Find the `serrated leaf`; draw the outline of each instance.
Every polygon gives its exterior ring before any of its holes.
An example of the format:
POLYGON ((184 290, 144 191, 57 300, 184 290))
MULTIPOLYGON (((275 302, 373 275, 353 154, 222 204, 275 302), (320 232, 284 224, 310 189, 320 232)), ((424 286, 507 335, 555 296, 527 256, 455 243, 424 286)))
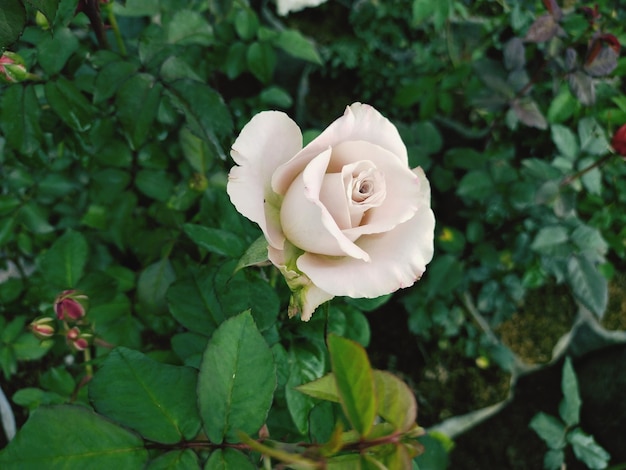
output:
POLYGON ((619 55, 613 48, 603 44, 599 52, 590 63, 585 63, 584 70, 590 75, 596 77, 602 77, 610 74, 617 67, 619 55))
POLYGON ((50 106, 63 121, 69 126, 80 132, 88 130, 93 123, 94 109, 91 104, 79 90, 74 83, 63 77, 59 77, 54 81, 49 81, 45 83, 44 87, 46 98, 50 106))
POLYGON ((569 241, 569 234, 567 229, 562 226, 559 225, 555 226, 550 226, 542 227, 536 235, 531 245, 531 249, 532 249, 541 253, 548 254, 552 253, 559 247, 565 244, 569 241))
POLYGON ((166 444, 171 444, 194 438, 200 428, 200 421, 195 403, 196 397, 196 373, 190 368, 159 363, 136 351, 120 347, 109 354, 89 385, 89 396, 98 412, 136 431, 149 440, 166 444))
POLYGON ((201 270, 200 272, 194 273, 190 276, 179 280, 169 287, 166 296, 170 312, 177 321, 191 331, 207 336, 211 335, 223 318, 221 317, 216 318, 211 305, 215 303, 214 299, 212 274, 206 270, 201 270))
POLYGON ((201 468, 198 460, 198 456, 192 449, 187 449, 183 450, 173 450, 161 455, 150 462, 145 470, 200 470, 201 468))
POLYGON ((182 9, 175 12, 173 16, 167 25, 167 41, 173 44, 181 45, 199 44, 197 45, 207 46, 211 45, 213 41, 213 30, 207 20, 198 12, 192 10, 182 9))
POLYGON ((578 143, 575 134, 568 128, 562 125, 554 124, 551 127, 552 140, 561 154, 571 160, 573 160, 578 156, 579 150, 578 143))
POLYGON ((559 413, 565 424, 572 427, 580 423, 580 409, 582 402, 579 393, 578 382, 570 357, 566 357, 563 367, 561 385, 562 392, 564 397, 560 405, 559 413))
POLYGON ((45 72, 50 75, 55 75, 61 71, 69 59, 79 48, 79 42, 75 34, 68 28, 60 28, 54 32, 54 34, 47 37, 37 44, 38 59, 39 63, 45 72))
POLYGON ((374 370, 375 386, 378 404, 376 413, 386 421, 393 425, 396 430, 402 432, 406 431, 415 424, 417 417, 417 403, 414 395, 410 388, 401 379, 386 371, 374 370))
POLYGON ((246 267, 260 264, 268 261, 268 243, 264 235, 262 235, 254 241, 246 250, 239 260, 234 272, 236 272, 246 267))
POLYGON ((121 85, 116 95, 116 103, 118 110, 118 116, 124 132, 133 149, 139 149, 146 141, 150 135, 151 126, 156 117, 162 93, 162 85, 156 81, 154 77, 148 74, 138 74, 132 76, 121 85))
POLYGON ((583 432, 579 427, 567 434, 567 440, 572 446, 574 453, 578 459, 585 463, 589 469, 599 470, 607 468, 610 459, 610 455, 606 450, 596 443, 593 437, 583 432))
POLYGON ((581 147, 581 151, 594 155, 605 155, 609 149, 609 143, 604 130, 593 117, 585 117, 580 120, 578 124, 578 133, 581 147))
POLYGON ((26 23, 26 11, 22 2, 18 0, 3 0, 0 10, 0 49, 3 49, 15 42, 19 37, 21 35, 26 23))
POLYGON ((1 120, 3 136, 7 140, 8 145, 25 155, 33 155, 40 146, 40 143, 43 139, 43 133, 39 123, 40 113, 40 106, 35 93, 35 87, 30 85, 17 85, 3 89, 2 105, 1 110, 1 120))
POLYGON ((198 384, 198 403, 205 430, 210 441, 217 444, 224 442, 239 442, 239 432, 250 434, 257 433, 265 421, 271 404, 276 383, 276 373, 272 354, 267 344, 255 326, 252 316, 248 311, 225 321, 213 334, 204 353, 200 369, 198 384))
POLYGON ((327 339, 331 362, 343 410, 355 430, 363 437, 367 437, 373 426, 377 408, 377 401, 374 377, 365 349, 356 342, 331 334, 327 339))
POLYGON ((537 43, 541 42, 545 42, 553 38, 562 30, 555 19, 551 14, 544 14, 544 15, 537 17, 528 30, 524 39, 529 42, 533 42, 537 43))
POLYGON ((585 106, 590 106, 594 104, 596 99, 595 90, 595 86, 591 77, 582 71, 576 71, 568 74, 568 83, 571 90, 575 97, 585 106))
POLYGON ((527 126, 537 128, 542 130, 547 128, 547 122, 535 101, 530 99, 515 99, 511 106, 518 120, 527 126))
POLYGON ((241 256, 245 249, 245 245, 241 238, 234 234, 225 230, 187 223, 183 225, 184 232, 199 246, 213 253, 234 258, 241 256))
POLYGON ((113 423, 83 406, 61 405, 50 407, 41 407, 33 411, 27 422, 5 449, 0 452, 0 466, 3 470, 46 469, 90 468, 96 462, 100 468, 143 468, 149 458, 142 439, 135 434, 113 423))
POLYGON ((121 85, 133 75, 137 70, 137 66, 133 63, 122 61, 114 61, 109 63, 101 69, 96 77, 93 103, 99 103, 113 97, 121 85))
POLYGON ((559 419, 541 412, 535 415, 531 421, 530 426, 539 436, 543 440, 544 440, 550 449, 562 449, 566 445, 565 438, 565 426, 559 419))
POLYGON ((335 378, 334 373, 329 373, 324 376, 311 382, 296 387, 296 390, 318 399, 340 403, 340 398, 335 378))
POLYGON ((78 281, 82 278, 87 260, 88 252, 88 245, 86 239, 81 233, 69 230, 55 241, 48 251, 41 255, 39 262, 39 267, 45 279, 53 286, 63 289, 68 289, 76 287, 78 281))
POLYGON ((608 281, 600 272, 595 264, 590 261, 584 256, 574 255, 569 260, 567 264, 567 281, 575 298, 583 305, 600 318, 604 315, 608 302, 608 281))

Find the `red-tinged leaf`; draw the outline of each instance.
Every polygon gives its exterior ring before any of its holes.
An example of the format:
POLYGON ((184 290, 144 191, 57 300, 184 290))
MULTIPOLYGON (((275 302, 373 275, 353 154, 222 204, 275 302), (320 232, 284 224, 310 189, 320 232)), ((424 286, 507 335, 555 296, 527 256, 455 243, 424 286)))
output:
POLYGON ((589 106, 595 103, 595 86, 591 77, 582 71, 576 71, 568 75, 568 82, 571 90, 574 95, 583 105, 589 106))
POLYGON ((587 73, 592 76, 597 77, 605 76, 611 73, 617 66, 617 62, 619 55, 612 47, 605 45, 601 45, 597 41, 597 51, 592 59, 586 61, 584 68, 587 73))
POLYGON ((539 109, 535 101, 526 99, 522 100, 515 100, 512 104, 512 108, 520 122, 530 127, 534 127, 540 129, 547 129, 547 121, 539 109))
POLYGON ((528 30, 524 39, 528 42, 534 42, 536 43, 545 42, 557 36, 562 30, 553 16, 548 14, 539 17, 532 23, 528 30))
POLYGON ((406 431, 414 425, 417 417, 417 403, 414 395, 411 390, 402 380, 390 373, 384 371, 376 370, 374 374, 378 404, 377 414, 391 424, 399 431, 406 431))
POLYGON ((522 39, 518 37, 514 37, 505 44, 503 52, 505 67, 509 70, 518 70, 523 68, 525 64, 525 47, 522 39))
POLYGON ((557 0, 543 0, 543 2, 552 17, 553 17, 558 21, 562 18, 563 14, 561 9, 556 1, 557 0))
POLYGON ((365 350, 359 343, 331 334, 328 338, 328 346, 331 359, 332 369, 335 375, 336 383, 339 393, 343 410, 353 427, 362 437, 366 437, 372 429, 377 411, 377 402, 373 372, 365 350))

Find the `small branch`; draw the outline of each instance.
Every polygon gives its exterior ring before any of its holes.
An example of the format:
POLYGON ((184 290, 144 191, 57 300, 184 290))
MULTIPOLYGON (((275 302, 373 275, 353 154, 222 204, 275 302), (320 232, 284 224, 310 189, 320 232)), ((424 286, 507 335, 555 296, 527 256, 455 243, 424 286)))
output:
POLYGON ((588 172, 595 168, 603 165, 614 156, 618 154, 610 153, 588 166, 581 170, 563 179, 560 184, 561 187, 566 186, 570 184, 575 180, 581 177, 588 172))
POLYGON ((79 4, 78 11, 83 11, 87 17, 88 17, 99 44, 102 49, 109 49, 109 45, 106 36, 104 25, 101 18, 99 4, 99 0, 82 0, 82 5, 79 4))

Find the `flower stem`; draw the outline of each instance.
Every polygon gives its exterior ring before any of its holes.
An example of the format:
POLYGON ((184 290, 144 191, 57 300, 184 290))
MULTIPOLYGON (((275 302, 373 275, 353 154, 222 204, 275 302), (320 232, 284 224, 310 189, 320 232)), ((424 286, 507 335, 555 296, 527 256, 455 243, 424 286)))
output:
POLYGON ((109 2, 106 7, 107 18, 114 33, 117 45, 121 55, 126 58, 127 52, 116 18, 113 9, 113 2, 109 2))
POLYGON ((561 181, 560 186, 566 186, 570 184, 575 180, 578 179, 588 172, 595 168, 604 165, 611 158, 617 154, 613 153, 609 153, 597 161, 577 172, 565 178, 561 181))

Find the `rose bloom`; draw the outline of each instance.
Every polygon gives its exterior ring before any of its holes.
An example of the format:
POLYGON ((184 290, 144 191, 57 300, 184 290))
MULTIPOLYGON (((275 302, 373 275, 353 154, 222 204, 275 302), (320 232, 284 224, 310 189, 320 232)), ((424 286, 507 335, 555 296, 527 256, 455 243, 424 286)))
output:
POLYGON ((318 6, 327 1, 328 0, 276 0, 278 14, 284 16, 288 14, 293 11, 299 11, 305 8, 318 6))
POLYGON ((333 123, 308 145, 302 148, 302 134, 295 122, 282 112, 268 111, 257 114, 243 129, 232 147, 231 155, 237 165, 231 169, 227 189, 230 199, 240 213, 259 225, 267 239, 269 260, 280 269, 293 293, 289 311, 290 316, 300 314, 302 320, 308 321, 316 307, 336 296, 356 298, 375 298, 412 285, 421 277, 428 262, 432 259, 435 221, 430 205, 430 186, 421 168, 409 169, 407 151, 395 126, 371 106, 355 102, 333 123))
POLYGON ((616 153, 622 156, 622 157, 626 157, 626 124, 624 124, 616 131, 612 139, 611 144, 616 153))

